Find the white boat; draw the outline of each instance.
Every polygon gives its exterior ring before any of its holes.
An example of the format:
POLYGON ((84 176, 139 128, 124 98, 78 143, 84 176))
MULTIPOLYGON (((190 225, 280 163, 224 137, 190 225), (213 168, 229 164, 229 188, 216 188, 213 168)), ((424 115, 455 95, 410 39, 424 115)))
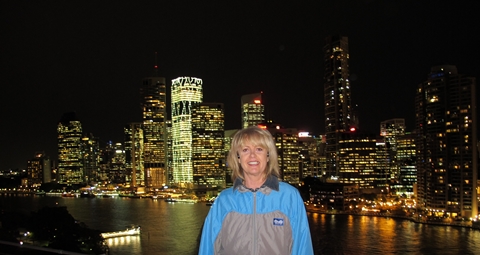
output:
POLYGON ((195 199, 179 198, 166 198, 165 200, 166 202, 175 203, 197 203, 197 200, 195 199))
POLYGON ((169 197, 170 198, 166 198, 165 201, 168 202, 174 203, 172 202, 177 202, 177 200, 173 198, 169 197))
POLYGON ((176 202, 185 203, 197 203, 197 200, 195 199, 191 199, 181 198, 176 200, 178 201, 176 202))
POLYGON ((106 239, 109 238, 119 237, 126 236, 139 235, 141 231, 139 230, 141 229, 140 226, 134 226, 132 227, 127 229, 123 231, 111 232, 101 233, 102 237, 106 239))

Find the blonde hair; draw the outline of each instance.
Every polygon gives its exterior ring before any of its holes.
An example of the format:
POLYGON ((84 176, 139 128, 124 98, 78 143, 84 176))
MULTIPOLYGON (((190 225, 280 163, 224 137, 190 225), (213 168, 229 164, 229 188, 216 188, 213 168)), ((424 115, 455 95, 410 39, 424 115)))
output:
POLYGON ((247 143, 251 143, 252 145, 261 147, 267 150, 269 160, 268 160, 266 169, 265 170, 265 176, 267 177, 271 175, 275 176, 278 178, 280 178, 277 149, 273 138, 269 131, 260 128, 256 126, 252 126, 238 131, 234 136, 232 140, 230 150, 227 158, 227 162, 228 166, 232 169, 232 181, 234 181, 238 178, 244 179, 244 173, 238 160, 239 150, 247 143))

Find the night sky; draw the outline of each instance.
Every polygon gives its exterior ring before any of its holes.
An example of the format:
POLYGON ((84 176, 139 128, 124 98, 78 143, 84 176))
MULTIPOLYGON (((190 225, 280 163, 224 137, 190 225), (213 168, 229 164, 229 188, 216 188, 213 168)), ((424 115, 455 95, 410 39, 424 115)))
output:
POLYGON ((91 133, 102 141, 123 142, 123 128, 126 123, 141 121, 139 89, 143 78, 152 75, 156 52, 160 75, 165 77, 169 87, 172 79, 182 76, 203 78, 204 101, 225 103, 225 129, 240 128, 240 100, 242 95, 263 91, 266 117, 291 128, 296 128, 318 134, 324 131, 323 78, 323 48, 327 34, 340 34, 349 37, 350 75, 353 102, 358 105, 360 128, 378 134, 380 121, 395 118, 405 118, 408 132, 414 129, 414 95, 418 84, 425 81, 432 66, 445 64, 456 65, 459 72, 478 78, 480 73, 479 7, 476 1, 360 0, 294 1, 56 1, 36 1, 2 0, 0 4, 0 82, 2 90, 0 94, 0 170, 26 167, 26 161, 32 158, 37 151, 44 151, 56 161, 56 127, 63 113, 75 111, 83 126, 84 132, 91 133))

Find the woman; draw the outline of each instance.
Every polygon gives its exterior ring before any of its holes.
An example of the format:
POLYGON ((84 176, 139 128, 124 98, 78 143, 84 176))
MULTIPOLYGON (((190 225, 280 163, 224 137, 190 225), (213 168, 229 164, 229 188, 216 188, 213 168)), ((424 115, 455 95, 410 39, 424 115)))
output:
POLYGON ((313 254, 313 250, 308 222, 305 207, 302 199, 297 189, 289 184, 279 181, 279 170, 276 147, 273 138, 269 132, 258 127, 251 127, 238 131, 233 137, 227 162, 232 170, 233 187, 223 190, 216 199, 209 212, 204 223, 199 251, 199 255, 226 254, 271 255, 285 254, 306 255, 313 254))

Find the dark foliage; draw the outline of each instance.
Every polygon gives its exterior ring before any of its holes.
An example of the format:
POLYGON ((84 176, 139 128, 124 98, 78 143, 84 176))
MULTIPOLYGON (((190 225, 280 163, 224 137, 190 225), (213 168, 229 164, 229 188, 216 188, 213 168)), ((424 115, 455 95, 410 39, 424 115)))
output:
POLYGON ((73 217, 68 212, 66 207, 44 207, 37 212, 33 212, 28 222, 28 228, 34 235, 34 239, 39 240, 47 240, 52 242, 59 238, 76 239, 76 235, 79 230, 79 226, 73 217))
POLYGON ((68 211, 66 207, 44 207, 36 212, 32 212, 31 215, 22 215, 16 212, 0 211, 0 220, 1 224, 0 231, 0 240, 16 242, 19 235, 19 229, 23 228, 32 233, 31 240, 40 243, 46 243, 49 248, 86 254, 106 254, 108 249, 104 244, 104 240, 101 235, 101 231, 97 230, 89 229, 84 223, 76 221, 68 211))
POLYGON ((16 237, 19 233, 18 229, 26 224, 25 223, 26 216, 16 212, 7 211, 2 209, 0 212, 0 240, 10 241, 13 242, 17 242, 16 237))
POLYGON ((21 178, 20 176, 16 176, 14 177, 0 177, 0 188, 5 188, 10 189, 19 187, 21 184, 21 178))

